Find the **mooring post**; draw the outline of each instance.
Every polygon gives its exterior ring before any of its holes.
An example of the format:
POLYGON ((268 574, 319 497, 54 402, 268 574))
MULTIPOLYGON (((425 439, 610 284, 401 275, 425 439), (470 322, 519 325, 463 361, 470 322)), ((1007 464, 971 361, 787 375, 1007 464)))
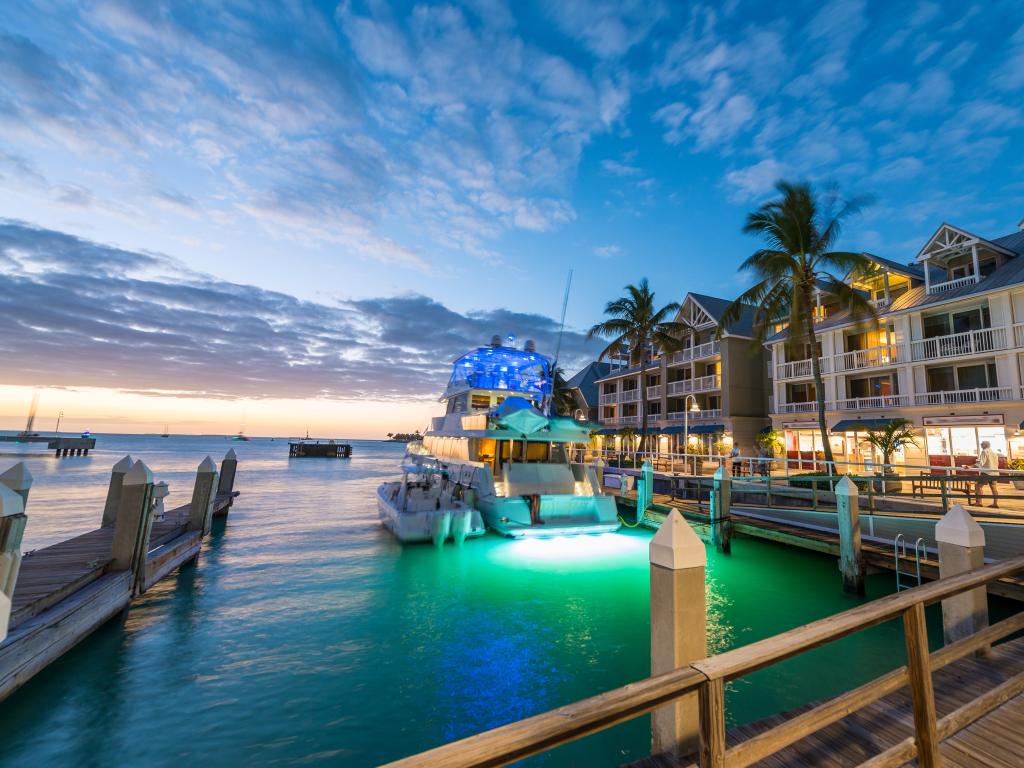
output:
POLYGON ((637 520, 642 519, 653 500, 654 471, 650 461, 645 460, 641 466, 637 497, 637 520))
POLYGON ((133 575, 133 594, 141 591, 152 522, 152 505, 151 501, 153 477, 147 466, 141 460, 134 463, 124 476, 114 527, 111 570, 118 571, 129 570, 133 575))
MULTIPOLYGON (((703 543, 677 510, 672 510, 650 543, 651 673, 655 675, 676 669, 707 656, 705 589, 706 551, 703 543)), ((670 752, 679 757, 697 750, 699 735, 698 694, 692 693, 652 712, 652 753, 670 752)))
POLYGON ((730 518, 731 500, 731 477, 727 469, 720 463, 713 476, 713 486, 710 501, 710 529, 711 541, 718 550, 726 554, 731 553, 731 537, 732 523, 730 518))
POLYGON ((27 506, 29 492, 33 482, 33 476, 24 462, 19 462, 11 467, 0 475, 0 483, 16 493, 21 497, 23 504, 27 506))
POLYGON ((218 494, 228 494, 232 492, 237 468, 237 455, 233 449, 229 449, 226 454, 221 464, 218 490, 218 494))
MULTIPOLYGON (((946 578, 980 568, 984 565, 985 532, 975 519, 958 503, 954 503, 950 511, 939 520, 935 528, 935 536, 938 543, 940 578, 946 578)), ((943 624, 945 643, 949 644, 969 636, 989 626, 987 593, 984 585, 974 589, 946 599, 942 601, 943 624)), ((991 646, 987 646, 978 653, 987 653, 991 646)))
POLYGON ((125 474, 131 469, 133 462, 130 455, 126 455, 113 466, 102 518, 101 527, 110 527, 114 525, 120 503, 122 485, 125 474))
MULTIPOLYGON (((10 617, 13 597, 21 562, 21 544, 26 523, 25 506, 22 496, 0 482, 0 643, 6 638, 10 617)), ((31 483, 31 475, 29 475, 29 486, 31 483)))
POLYGON ((599 457, 593 464, 599 490, 604 488, 604 475, 605 461, 599 457))
POLYGON ((215 503, 218 474, 215 464, 208 455, 198 467, 192 498, 188 526, 188 530, 198 530, 205 536, 210 530, 213 508, 215 503))
POLYGON ((840 567, 842 574, 844 593, 864 595, 864 566, 859 515, 859 492, 855 483, 846 475, 836 483, 835 491, 840 545, 840 567))

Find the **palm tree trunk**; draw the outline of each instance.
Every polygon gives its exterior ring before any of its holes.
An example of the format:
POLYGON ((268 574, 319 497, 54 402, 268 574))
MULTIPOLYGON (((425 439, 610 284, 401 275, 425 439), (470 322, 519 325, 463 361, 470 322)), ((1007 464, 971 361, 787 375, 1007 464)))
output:
POLYGON ((641 431, 640 442, 641 452, 645 451, 647 436, 647 410, 646 381, 646 355, 641 360, 640 382, 641 390, 641 406, 642 410, 641 421, 641 431))
POLYGON ((832 452, 827 429, 824 386, 817 347, 817 338, 814 325, 813 297, 809 288, 805 288, 805 307, 807 308, 806 329, 807 342, 810 347, 813 380, 815 385, 818 423, 823 445, 823 451, 828 471, 833 472, 835 468, 835 462, 832 452))

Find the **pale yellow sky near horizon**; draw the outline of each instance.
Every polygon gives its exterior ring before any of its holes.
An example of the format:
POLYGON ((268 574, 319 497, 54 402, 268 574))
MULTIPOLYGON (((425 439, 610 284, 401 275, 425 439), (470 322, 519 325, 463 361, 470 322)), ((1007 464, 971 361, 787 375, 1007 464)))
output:
POLYGON ((246 435, 283 437, 304 435, 307 430, 312 437, 358 438, 381 439, 391 432, 409 432, 425 428, 431 416, 441 414, 443 406, 435 401, 350 401, 319 399, 287 399, 279 398, 227 400, 211 398, 152 395, 101 388, 59 388, 0 385, 0 430, 24 430, 34 392, 40 396, 33 430, 43 433, 54 431, 59 411, 65 412, 60 422, 60 432, 161 433, 166 423, 171 434, 233 434, 244 428, 246 435))

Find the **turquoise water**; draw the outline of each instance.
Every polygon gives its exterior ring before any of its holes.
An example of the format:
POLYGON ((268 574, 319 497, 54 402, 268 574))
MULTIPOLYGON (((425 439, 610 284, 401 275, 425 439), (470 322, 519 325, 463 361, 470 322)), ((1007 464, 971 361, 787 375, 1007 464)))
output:
MULTIPOLYGON (((395 476, 403 445, 355 441, 352 460, 288 459, 285 440, 240 443, 218 438, 100 436, 98 450, 88 458, 0 455, 0 470, 25 457, 37 479, 29 501, 25 549, 37 548, 98 525, 110 466, 125 452, 142 459, 171 486, 170 507, 189 501, 193 469, 208 452, 217 460, 231 447, 240 455, 237 489, 244 493, 203 549, 198 564, 159 584, 133 606, 125 622, 111 622, 0 705, 0 765, 167 765, 201 760, 211 765, 373 765, 646 677, 649 671, 648 532, 633 531, 567 540, 512 541, 489 535, 458 548, 400 547, 378 525, 373 491, 381 481, 395 476)), ((842 594, 835 560, 740 538, 729 558, 709 551, 708 603, 712 652, 744 644, 858 604, 842 594)), ((902 632, 890 623, 734 683, 727 694, 730 723, 746 721, 847 689, 903 662, 902 632)), ((642 718, 531 761, 543 765, 612 766, 648 753, 648 719, 642 718)), ((869 598, 892 590, 891 574, 868 578, 869 598)), ((931 614, 933 639, 941 632, 931 614)))

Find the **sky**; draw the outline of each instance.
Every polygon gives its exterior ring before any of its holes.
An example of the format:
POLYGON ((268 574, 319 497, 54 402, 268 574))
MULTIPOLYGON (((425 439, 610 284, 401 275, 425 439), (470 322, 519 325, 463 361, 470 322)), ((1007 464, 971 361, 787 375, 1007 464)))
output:
POLYGON ((758 245, 740 232, 746 214, 769 196, 778 178, 803 179, 875 201, 845 233, 843 246, 909 262, 943 220, 990 237, 1010 233, 1024 216, 1024 9, 1020 2, 660 3, 604 0, 421 2, 76 2, 7 0, 0 22, 0 427, 21 428, 34 390, 39 390, 42 429, 63 409, 67 429, 204 432, 373 436, 425 426, 455 356, 498 333, 536 339, 541 351, 553 352, 567 273, 574 270, 561 361, 570 372, 599 350, 583 336, 625 284, 648 277, 660 301, 679 301, 689 290, 732 298, 749 284, 737 267, 758 245))

